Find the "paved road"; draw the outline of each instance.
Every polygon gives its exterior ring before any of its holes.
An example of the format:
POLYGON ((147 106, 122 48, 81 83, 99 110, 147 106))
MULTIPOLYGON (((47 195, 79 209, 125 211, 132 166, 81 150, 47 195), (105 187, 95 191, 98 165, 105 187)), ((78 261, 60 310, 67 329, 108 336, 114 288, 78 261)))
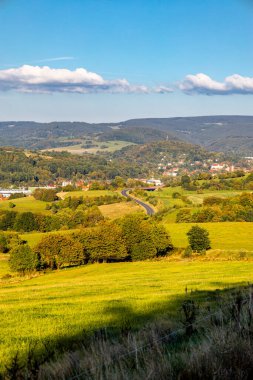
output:
POLYGON ((128 190, 123 190, 122 189, 121 194, 124 196, 129 198, 134 201, 145 209, 147 214, 150 215, 154 215, 155 213, 154 209, 150 206, 142 201, 133 197, 128 194, 128 190))

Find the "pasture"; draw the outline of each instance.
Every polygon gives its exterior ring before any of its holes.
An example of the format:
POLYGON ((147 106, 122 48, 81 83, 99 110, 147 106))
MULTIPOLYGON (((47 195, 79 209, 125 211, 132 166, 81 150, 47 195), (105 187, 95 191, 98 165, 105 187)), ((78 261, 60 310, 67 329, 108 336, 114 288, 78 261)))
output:
POLYGON ((44 150, 44 151, 48 152, 52 151, 59 152, 64 152, 64 151, 68 152, 72 154, 81 155, 85 153, 88 153, 93 154, 107 152, 109 153, 114 152, 123 148, 130 145, 135 145, 134 143, 123 141, 108 141, 104 142, 96 141, 96 140, 91 143, 97 146, 86 148, 83 145, 84 141, 80 143, 80 142, 75 145, 66 146, 53 148, 44 150))
POLYGON ((83 334, 101 327, 110 327, 119 328, 129 322, 134 327, 138 327, 148 321, 166 314, 172 321, 179 318, 179 307, 185 296, 185 288, 202 291, 197 295, 201 298, 201 294, 206 297, 206 292, 253 281, 253 262, 175 262, 162 261, 158 262, 147 262, 104 264, 95 264, 53 272, 32 279, 14 283, 2 284, 0 291, 1 307, 1 329, 0 354, 2 358, 2 368, 15 355, 18 350, 23 353, 28 350, 29 344, 37 342, 38 349, 42 342, 51 342, 52 346, 66 339, 73 339, 77 341, 82 338, 83 334))
POLYGON ((0 201, 0 210, 10 210, 20 212, 29 212, 40 213, 50 215, 52 211, 46 210, 45 210, 47 202, 42 201, 38 200, 35 200, 33 196, 29 196, 22 198, 14 199, 10 201, 6 200, 0 201), (15 207, 10 209, 9 204, 10 202, 14 203, 15 207))
MULTIPOLYGON (((214 249, 231 250, 246 250, 253 251, 253 223, 245 222, 225 222, 221 223, 198 223, 199 226, 208 230, 210 235, 209 235, 211 242, 211 247, 214 249)), ((173 244, 177 247, 186 247, 188 244, 187 236, 186 234, 195 223, 165 223, 165 227, 169 232, 171 236, 173 244)))

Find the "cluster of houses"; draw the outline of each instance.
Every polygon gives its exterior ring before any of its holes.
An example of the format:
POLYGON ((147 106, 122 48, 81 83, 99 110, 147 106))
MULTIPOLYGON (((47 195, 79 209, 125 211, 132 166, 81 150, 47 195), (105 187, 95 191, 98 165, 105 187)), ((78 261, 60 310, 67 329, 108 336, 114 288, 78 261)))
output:
POLYGON ((237 163, 227 161, 225 162, 213 161, 212 159, 208 159, 201 161, 196 161, 190 162, 182 158, 177 161, 163 162, 165 160, 165 156, 158 165, 158 170, 162 173, 163 177, 177 177, 178 175, 192 173, 190 174, 201 172, 208 172, 213 174, 218 173, 222 173, 239 171, 250 172, 253 170, 253 157, 245 157, 244 159, 237 163))

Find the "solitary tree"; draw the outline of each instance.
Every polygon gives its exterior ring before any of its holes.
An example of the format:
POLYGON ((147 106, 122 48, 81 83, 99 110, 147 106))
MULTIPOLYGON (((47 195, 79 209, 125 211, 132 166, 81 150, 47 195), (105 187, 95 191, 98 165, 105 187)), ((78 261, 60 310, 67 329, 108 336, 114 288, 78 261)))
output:
POLYGON ((209 232, 207 230, 196 225, 197 226, 194 226, 189 230, 187 234, 188 236, 189 244, 193 251, 195 251, 200 252, 205 250, 211 248, 209 236, 209 232))

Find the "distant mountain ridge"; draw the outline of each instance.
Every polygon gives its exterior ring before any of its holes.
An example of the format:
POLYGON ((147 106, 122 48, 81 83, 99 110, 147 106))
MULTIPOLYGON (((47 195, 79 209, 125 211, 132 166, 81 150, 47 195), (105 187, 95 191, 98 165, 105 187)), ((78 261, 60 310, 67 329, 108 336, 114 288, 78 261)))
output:
POLYGON ((154 141, 175 140, 180 140, 203 146, 209 150, 238 153, 253 156, 253 116, 242 116, 218 115, 216 116, 178 117, 168 118, 155 118, 133 119, 117 123, 100 123, 96 124, 83 122, 60 122, 42 123, 19 121, 0 122, 0 146, 14 146, 32 149, 42 149, 53 148, 59 146, 70 146, 88 139, 104 141, 117 140, 127 141, 139 144, 148 143, 154 141))

